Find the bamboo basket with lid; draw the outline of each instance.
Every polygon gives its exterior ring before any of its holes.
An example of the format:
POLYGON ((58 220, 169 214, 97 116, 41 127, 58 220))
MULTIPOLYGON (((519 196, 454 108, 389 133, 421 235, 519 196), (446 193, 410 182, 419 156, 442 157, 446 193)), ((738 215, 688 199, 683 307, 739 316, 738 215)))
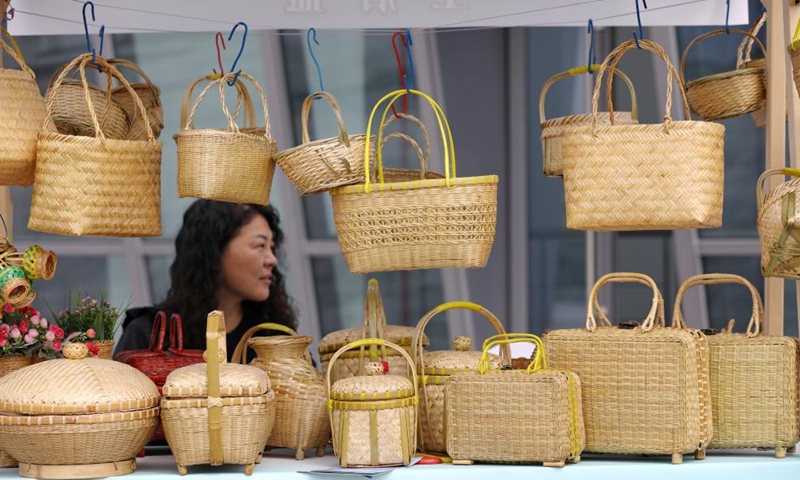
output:
MULTIPOLYGON (((419 444, 421 452, 440 453, 446 452, 446 434, 444 426, 446 413, 445 400, 445 385, 452 375, 465 372, 476 372, 483 353, 471 350, 472 342, 471 338, 460 336, 455 338, 452 343, 454 350, 447 350, 431 352, 425 352, 421 343, 426 326, 437 315, 452 309, 465 309, 473 311, 484 317, 499 334, 506 334, 505 329, 497 317, 482 306, 471 302, 460 301, 443 303, 430 311, 420 320, 416 328, 411 352, 412 358, 416 361, 420 391, 420 407, 418 424, 419 444)), ((511 363, 509 345, 501 345, 501 357, 488 353, 487 359, 494 369, 511 363)))
POLYGON ((187 466, 235 464, 245 465, 245 474, 252 474, 255 463, 260 463, 262 454, 275 421, 275 392, 271 390, 270 380, 265 371, 257 367, 227 363, 226 334, 223 312, 213 311, 208 314, 206 337, 206 364, 197 364, 179 368, 170 373, 162 389, 162 422, 165 435, 174 455, 181 475, 188 473, 187 466))
MULTIPOLYGON (((330 360, 336 352, 346 345, 357 340, 367 338, 381 338, 400 346, 407 352, 411 351, 415 331, 414 327, 390 325, 388 326, 377 279, 369 279, 364 311, 364 322, 362 326, 333 332, 323 337, 318 346, 318 350, 324 373, 328 371, 330 360)), ((347 351, 342 353, 336 369, 333 373, 333 381, 351 376, 360 375, 366 362, 383 361, 387 362, 388 373, 408 376, 408 363, 394 350, 378 344, 361 345, 357 351, 347 351)), ((422 342, 423 347, 429 344, 428 338, 423 335, 422 342)))
MULTIPOLYGON (((22 354, 14 354, 0 356, 0 378, 12 372, 33 364, 36 358, 26 356, 22 354)), ((5 452, 0 449, 0 468, 18 467, 18 463, 15 459, 5 452)))
POLYGON ((749 291, 752 302, 752 311, 746 333, 732 333, 734 319, 729 321, 729 327, 722 331, 704 330, 708 343, 711 398, 713 415, 713 437, 708 449, 760 448, 775 448, 775 458, 783 458, 800 440, 800 390, 798 386, 798 357, 800 342, 796 337, 763 335, 764 309, 760 294, 752 284, 741 276, 729 274, 704 274, 691 277, 681 285, 676 298, 672 321, 672 328, 687 328, 680 306, 684 293, 694 286, 728 284, 744 285, 749 291))
POLYGON ((89 354, 86 344, 65 344, 63 351, 66 358, 37 363, 0 378, 0 448, 19 461, 19 474, 24 477, 45 479, 70 478, 89 478, 122 475, 135 471, 135 457, 155 432, 159 416, 159 393, 154 383, 138 370, 118 362, 84 357, 89 354))
POLYGON ((232 363, 246 364, 248 348, 253 349, 258 356, 249 364, 262 369, 268 374, 272 388, 276 393, 276 419, 266 447, 288 447, 296 450, 295 458, 301 461, 304 457, 304 448, 316 448, 316 456, 322 456, 331 435, 327 409, 324 379, 322 375, 313 365, 308 348, 312 341, 311 337, 298 334, 288 327, 273 323, 264 323, 248 330, 242 337, 233 354, 232 363), (261 336, 253 337, 255 333, 265 330, 282 332, 286 335, 261 336))
POLYGON ((416 450, 416 421, 418 400, 417 377, 411 356, 402 347, 381 339, 370 338, 355 341, 341 348, 331 359, 331 369, 342 355, 349 350, 371 345, 378 345, 395 350, 408 364, 412 379, 400 375, 384 374, 384 364, 377 362, 369 362, 364 370, 367 376, 348 377, 331 384, 331 370, 326 374, 326 388, 329 393, 328 403, 334 451, 343 467, 408 465, 416 450))

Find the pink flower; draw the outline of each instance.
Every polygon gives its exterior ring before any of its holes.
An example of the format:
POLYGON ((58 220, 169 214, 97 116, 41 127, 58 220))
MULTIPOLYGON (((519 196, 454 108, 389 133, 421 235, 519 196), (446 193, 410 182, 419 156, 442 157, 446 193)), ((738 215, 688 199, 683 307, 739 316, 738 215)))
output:
POLYGON ((64 338, 65 333, 64 329, 60 328, 61 327, 56 327, 56 329, 54 332, 56 336, 56 338, 60 340, 64 338))
POLYGON ((20 332, 24 334, 28 332, 29 328, 27 319, 22 319, 19 323, 19 328, 20 332))
POLYGON ((34 325, 39 325, 40 319, 41 318, 37 315, 33 315, 30 319, 31 323, 34 325))
POLYGON ((61 351, 62 347, 62 346, 61 342, 57 341, 55 341, 52 343, 52 347, 54 351, 61 351))
POLYGON ((4 347, 6 346, 8 342, 7 338, 3 337, 0 337, 0 347, 4 347))
POLYGON ((40 326, 43 328, 47 328, 48 324, 48 323, 47 319, 43 318, 40 321, 40 326))
POLYGON ((13 339, 19 339, 22 335, 20 331, 17 327, 13 327, 10 332, 10 337, 13 339))
POLYGON ((4 303, 3 310, 8 313, 15 311, 14 310, 14 306, 10 304, 6 303, 5 305, 4 303))
POLYGON ((23 339, 26 344, 30 344, 34 343, 35 339, 28 334, 26 334, 23 338, 23 339))
POLYGON ((94 339, 96 335, 96 334, 95 330, 90 328, 91 329, 88 329, 86 333, 88 338, 90 339, 94 339))
POLYGON ((32 338, 37 338, 39 334, 38 330, 34 329, 32 329, 26 334, 32 338))
POLYGON ((54 341, 56 337, 55 333, 51 331, 48 331, 45 335, 45 339, 50 342, 54 341))
POLYGON ((8 332, 10 329, 10 325, 4 323, 0 323, 0 333, 3 332, 8 332))

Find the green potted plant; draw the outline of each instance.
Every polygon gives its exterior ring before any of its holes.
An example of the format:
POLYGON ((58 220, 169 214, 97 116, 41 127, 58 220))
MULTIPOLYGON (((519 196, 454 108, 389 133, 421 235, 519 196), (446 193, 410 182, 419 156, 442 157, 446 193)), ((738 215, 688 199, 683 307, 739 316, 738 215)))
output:
POLYGON ((70 305, 59 313, 56 321, 60 327, 64 329, 67 335, 65 341, 73 343, 86 343, 91 355, 97 358, 112 360, 115 333, 120 324, 121 313, 125 311, 127 306, 122 308, 112 307, 106 296, 106 292, 102 291, 99 300, 91 296, 70 295, 70 305))

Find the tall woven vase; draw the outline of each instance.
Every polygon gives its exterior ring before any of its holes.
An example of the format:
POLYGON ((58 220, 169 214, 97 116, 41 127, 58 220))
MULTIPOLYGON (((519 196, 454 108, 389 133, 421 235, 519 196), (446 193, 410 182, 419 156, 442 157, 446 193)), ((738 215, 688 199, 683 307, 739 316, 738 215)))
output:
MULTIPOLYGON (((34 364, 34 358, 19 354, 11 355, 0 356, 0 378, 12 372, 30 365, 34 364)), ((8 454, 0 450, 0 468, 18 467, 18 462, 8 454)))
POLYGON ((797 203, 800 191, 800 169, 788 168, 766 170, 757 181, 757 199, 758 215, 756 223, 759 236, 761 252, 761 271, 763 276, 784 278, 800 280, 800 210, 797 203), (765 180, 772 175, 790 176, 795 177, 782 183, 763 194, 763 185, 765 180))
POLYGON ((682 97, 686 118, 691 118, 680 78, 661 46, 648 40, 638 42, 642 49, 655 53, 668 66, 665 123, 643 125, 600 125, 598 117, 598 101, 603 76, 609 69, 613 71, 626 52, 637 49, 637 44, 632 40, 621 44, 610 53, 598 72, 592 99, 592 126, 569 128, 564 133, 564 181, 567 227, 580 230, 612 231, 702 228, 716 228, 722 224, 723 186, 723 144, 725 127, 716 123, 693 121, 673 121, 670 113, 672 100, 672 80, 676 82, 682 97))

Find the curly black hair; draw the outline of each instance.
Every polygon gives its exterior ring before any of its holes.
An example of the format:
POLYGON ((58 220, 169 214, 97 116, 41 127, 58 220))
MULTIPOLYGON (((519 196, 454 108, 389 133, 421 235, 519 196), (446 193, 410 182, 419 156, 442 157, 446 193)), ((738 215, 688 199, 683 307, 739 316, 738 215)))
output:
MULTIPOLYGON (((186 348, 204 348, 207 314, 217 308, 216 299, 221 269, 221 257, 226 246, 242 227, 250 222, 255 215, 263 215, 272 230, 275 255, 280 257, 282 243, 284 239, 277 211, 272 207, 253 204, 240 204, 207 200, 197 200, 187 209, 183 218, 183 224, 175 240, 175 258, 170 268, 171 285, 166 298, 158 308, 179 313, 183 319, 184 329, 184 344, 186 348)), ((277 266, 272 271, 272 279, 269 298, 262 302, 244 301, 242 323, 248 328, 267 321, 284 325, 297 331, 297 317, 285 287, 285 277, 277 266)))

